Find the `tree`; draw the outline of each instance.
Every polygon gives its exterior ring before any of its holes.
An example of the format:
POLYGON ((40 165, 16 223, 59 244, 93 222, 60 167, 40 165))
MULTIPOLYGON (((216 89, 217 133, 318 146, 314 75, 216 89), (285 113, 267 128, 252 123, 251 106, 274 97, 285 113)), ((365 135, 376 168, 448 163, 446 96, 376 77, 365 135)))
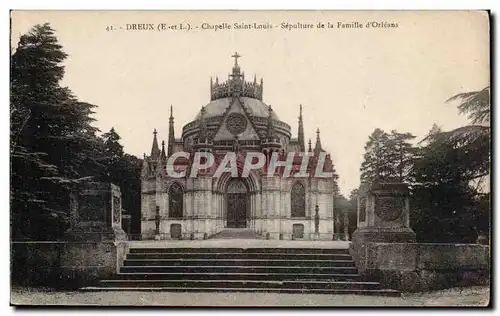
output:
POLYGON ((123 208, 128 211, 128 213, 132 215, 132 233, 139 236, 141 232, 141 184, 140 175, 142 167, 142 160, 132 155, 124 154, 123 159, 123 169, 121 187, 123 194, 123 208))
POLYGON ((364 160, 361 167, 361 182, 382 182, 388 180, 391 172, 390 168, 391 168, 387 153, 387 147, 389 139, 388 134, 378 128, 369 136, 369 139, 365 146, 364 160))
POLYGON ((370 135, 365 148, 364 160, 361 167, 361 181, 370 183, 383 182, 404 182, 408 181, 408 177, 411 167, 414 150, 412 145, 409 141, 416 137, 409 133, 399 133, 394 130, 389 134, 378 128, 370 135))
POLYGON ((122 161, 124 153, 123 151, 123 147, 119 142, 121 138, 116 132, 113 127, 109 132, 102 135, 104 145, 105 169, 105 176, 103 180, 113 182, 117 181, 121 177, 122 161))
POLYGON ((104 145, 105 165, 105 170, 103 178, 104 181, 111 182, 119 186, 122 194, 122 205, 125 210, 132 214, 132 230, 136 233, 140 233, 140 220, 141 186, 140 175, 142 164, 142 160, 132 155, 124 154, 123 147, 120 143, 121 138, 113 127, 109 132, 102 135, 104 145))
POLYGON ((480 91, 457 94, 447 101, 461 100, 458 109, 461 114, 467 114, 472 124, 449 131, 443 131, 435 125, 423 141, 414 164, 412 174, 414 181, 414 186, 412 194, 412 203, 414 211, 412 215, 412 226, 421 241, 462 242, 474 242, 480 232, 485 233, 489 230, 490 222, 490 194, 482 192, 480 185, 484 179, 489 178, 490 166, 490 92, 488 87, 480 91))
POLYGON ((349 195, 347 207, 348 207, 349 228, 349 232, 352 236, 352 233, 356 230, 357 226, 357 221, 358 217, 357 210, 357 200, 359 193, 359 189, 356 188, 351 191, 349 195))
POLYGON ((413 156, 415 151, 413 145, 409 142, 416 137, 410 133, 399 133, 395 130, 392 130, 389 136, 388 147, 389 153, 387 154, 392 165, 392 172, 396 175, 398 182, 408 182, 409 175, 413 162, 413 156))
POLYGON ((458 108, 460 114, 467 114, 471 124, 453 130, 448 132, 443 132, 439 135, 443 140, 458 150, 464 165, 468 171, 467 177, 471 180, 477 180, 479 183, 489 177, 490 171, 491 149, 491 134, 490 127, 491 115, 490 92, 489 86, 479 91, 464 93, 460 93, 447 100, 447 102, 458 100, 460 101, 458 108))
POLYGON ((26 34, 21 36, 18 45, 11 57, 11 219, 13 238, 32 238, 41 239, 54 238, 60 231, 60 223, 66 218, 68 207, 68 191, 72 185, 90 179, 92 173, 99 172, 100 143, 95 134, 98 130, 91 125, 94 120, 91 116, 95 106, 78 100, 68 88, 59 86, 64 74, 64 67, 62 63, 67 56, 62 50, 49 24, 35 26, 26 34))
POLYGON ((473 214, 474 200, 474 192, 464 174, 464 168, 458 151, 450 144, 443 140, 441 132, 434 126, 419 151, 419 156, 415 159, 412 174, 413 181, 412 190, 412 215, 411 219, 412 227, 416 232, 420 241, 427 242, 473 242, 477 237, 475 230, 475 219, 473 214))

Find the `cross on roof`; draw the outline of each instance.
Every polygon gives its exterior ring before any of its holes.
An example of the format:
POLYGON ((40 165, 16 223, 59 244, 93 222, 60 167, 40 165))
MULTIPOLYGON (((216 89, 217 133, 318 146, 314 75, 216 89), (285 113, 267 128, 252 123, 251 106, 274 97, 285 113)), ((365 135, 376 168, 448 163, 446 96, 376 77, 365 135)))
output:
POLYGON ((236 58, 235 59, 235 65, 238 65, 238 61, 237 63, 238 58, 242 57, 243 56, 239 55, 236 51, 235 54, 230 57, 236 58))

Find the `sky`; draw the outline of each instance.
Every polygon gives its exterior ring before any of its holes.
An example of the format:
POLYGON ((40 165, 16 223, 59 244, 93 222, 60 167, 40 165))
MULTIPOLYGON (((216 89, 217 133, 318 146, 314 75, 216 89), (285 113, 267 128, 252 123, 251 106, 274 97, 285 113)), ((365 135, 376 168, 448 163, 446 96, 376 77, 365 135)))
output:
POLYGON ((170 104, 174 110, 176 137, 180 137, 182 126, 193 120, 201 107, 210 101, 210 76, 225 80, 234 62, 231 56, 236 50, 241 56, 239 63, 247 78, 264 78, 264 103, 271 104, 279 119, 292 126, 292 137, 297 137, 297 121, 300 103, 303 107, 305 135, 314 141, 319 127, 323 148, 330 152, 338 174, 341 193, 346 195, 359 185, 359 169, 363 159, 364 145, 375 128, 413 133, 419 139, 426 135, 434 123, 447 130, 467 124, 467 118, 457 112, 457 103, 446 103, 447 99, 458 93, 479 90, 489 85, 489 24, 487 13, 467 11, 378 11, 277 11, 219 12, 181 11, 175 12, 139 11, 13 11, 11 45, 15 47, 20 36, 36 24, 49 22, 68 57, 64 64, 66 71, 62 84, 69 87, 80 100, 97 105, 95 125, 105 132, 114 127, 121 137, 126 152, 140 157, 151 150, 153 130, 157 128, 159 140, 168 138, 168 121, 170 104), (202 30, 202 24, 254 23, 274 25, 272 29, 248 30, 202 30), (134 23, 151 23, 156 30, 127 30, 134 23), (297 24, 312 24, 315 28, 281 29, 282 23, 297 24), (397 24, 397 27, 365 27, 370 22, 397 24), (157 30, 160 23, 177 26, 177 30, 157 30), (191 26, 189 31, 179 29, 180 24, 191 26), (338 24, 363 27, 338 28, 338 24), (316 28, 319 22, 325 24, 325 28, 316 28), (336 28, 327 28, 328 22, 336 28))

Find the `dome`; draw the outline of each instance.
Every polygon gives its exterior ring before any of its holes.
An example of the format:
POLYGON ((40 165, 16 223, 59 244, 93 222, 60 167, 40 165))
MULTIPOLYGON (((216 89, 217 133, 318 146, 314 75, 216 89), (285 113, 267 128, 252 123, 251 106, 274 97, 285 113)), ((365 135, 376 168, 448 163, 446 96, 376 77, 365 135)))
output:
MULTIPOLYGON (((263 117, 267 118, 269 114, 269 107, 265 103, 258 99, 246 97, 240 97, 239 100, 243 101, 243 106, 249 111, 252 116, 259 117, 263 117)), ((219 116, 223 116, 226 110, 230 105, 233 98, 229 97, 227 98, 222 98, 214 100, 209 103, 204 107, 205 111, 205 118, 215 117, 219 116)), ((274 120, 278 120, 278 117, 273 110, 271 115, 274 120)), ((195 121, 201 116, 200 111, 195 118, 195 121)))

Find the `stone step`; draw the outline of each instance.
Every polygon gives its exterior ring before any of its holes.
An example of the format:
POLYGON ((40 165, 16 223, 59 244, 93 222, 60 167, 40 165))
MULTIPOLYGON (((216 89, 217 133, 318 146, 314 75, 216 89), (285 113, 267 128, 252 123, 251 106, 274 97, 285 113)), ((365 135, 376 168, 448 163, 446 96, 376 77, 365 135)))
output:
POLYGON ((170 248, 129 248, 129 254, 142 253, 187 253, 259 253, 304 254, 349 254, 348 249, 302 248, 178 248, 174 247, 170 248))
POLYGON ((80 290, 87 291, 153 291, 176 292, 253 292, 276 293, 286 293, 309 294, 348 294, 378 296, 401 296, 400 292, 388 289, 366 290, 340 289, 298 289, 276 288, 214 288, 186 287, 188 288, 180 287, 134 287, 130 288, 128 287, 85 287, 80 290))
POLYGON ((134 272, 130 273, 120 273, 115 276, 115 279, 140 280, 164 280, 179 279, 181 278, 185 280, 325 280, 338 281, 361 280, 361 275, 357 274, 330 274, 308 273, 296 273, 292 274, 288 273, 208 273, 182 273, 177 272, 169 273, 141 273, 134 272))
POLYGON ((179 266, 222 266, 226 267, 231 266, 261 266, 272 267, 276 266, 299 267, 355 267, 353 260, 320 260, 298 259, 279 260, 271 259, 126 259, 123 266, 166 266, 170 267, 179 266))
POLYGON ((310 280, 294 281, 284 281, 262 280, 258 281, 246 280, 181 280, 101 280, 98 286, 105 287, 159 287, 164 288, 173 287, 196 288, 242 288, 246 287, 253 288, 260 288, 277 289, 281 288, 292 289, 340 289, 363 290, 373 290, 381 288, 379 282, 336 281, 314 281, 310 280))
POLYGON ((225 229, 218 233, 209 237, 209 239, 255 239, 259 238, 259 235, 252 230, 250 229, 225 229))
POLYGON ((294 253, 245 253, 239 252, 233 253, 229 252, 225 253, 185 253, 177 252, 169 253, 154 252, 150 253, 130 253, 127 255, 127 259, 176 259, 180 258, 187 259, 281 259, 285 260, 292 259, 326 260, 353 260, 350 254, 328 254, 322 253, 316 254, 294 253))
POLYGON ((196 266, 123 266, 119 269, 121 273, 131 273, 129 272, 146 273, 158 272, 169 273, 175 272, 182 273, 287 273, 291 274, 298 273, 312 273, 335 274, 339 274, 343 273, 348 274, 357 274, 357 267, 323 267, 305 266, 301 267, 279 266, 224 266, 202 265, 198 265, 196 266))
POLYGON ((359 274, 354 262, 347 249, 293 248, 144 248, 130 248, 117 276, 99 281, 99 286, 84 288, 89 291, 111 290, 152 291, 209 292, 253 292, 339 294, 390 295, 399 295, 398 291, 382 290, 379 282, 367 282, 359 274))

